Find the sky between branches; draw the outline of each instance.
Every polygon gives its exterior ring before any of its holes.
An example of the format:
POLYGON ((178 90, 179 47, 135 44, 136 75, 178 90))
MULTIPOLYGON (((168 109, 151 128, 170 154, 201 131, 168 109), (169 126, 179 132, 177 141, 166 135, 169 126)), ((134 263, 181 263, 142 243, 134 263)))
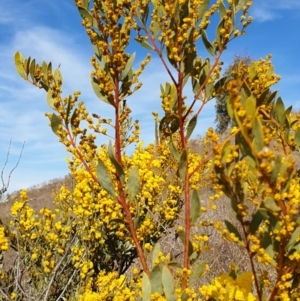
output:
MULTIPOLYGON (((16 73, 13 60, 14 53, 18 50, 26 57, 30 55, 38 61, 52 61, 53 67, 60 66, 64 81, 63 94, 67 95, 79 89, 82 93, 80 99, 85 101, 90 111, 104 117, 109 117, 111 113, 110 108, 95 97, 91 88, 89 78, 91 67, 89 62, 92 52, 89 41, 81 24, 81 19, 72 0, 59 1, 33 0, 11 0, 9 1, 0 1, 0 169, 4 164, 10 139, 13 140, 9 161, 4 176, 6 180, 9 171, 17 160, 23 141, 26 143, 20 164, 13 174, 9 191, 25 188, 58 177, 66 175, 68 171, 65 159, 67 155, 63 146, 59 144, 56 137, 48 126, 48 121, 43 113, 52 111, 47 106, 44 91, 35 88, 20 78, 16 73)), ((274 89, 280 90, 280 94, 287 105, 293 105, 294 109, 300 109, 300 60, 299 56, 300 38, 299 32, 300 22, 300 0, 255 0, 250 13, 254 19, 245 36, 238 38, 231 43, 223 57, 224 63, 228 65, 236 55, 248 55, 255 59, 263 58, 270 52, 273 56, 272 62, 275 66, 275 70, 282 78, 280 82, 274 89)), ((141 90, 128 99, 128 104, 133 110, 133 119, 139 119, 141 123, 141 138, 147 143, 154 141, 154 125, 151 111, 156 110, 160 107, 159 84, 165 82, 168 78, 154 53, 152 53, 152 61, 141 78, 144 84, 141 90)), ((215 113, 213 100, 206 107, 199 119, 195 135, 204 135, 208 126, 214 126, 215 113)), ((137 61, 142 60, 147 52, 143 50, 137 45, 133 44, 129 51, 137 51, 137 61)), ((199 51, 205 58, 207 54, 203 51, 199 51)), ((211 35, 215 30, 212 25, 211 35)))

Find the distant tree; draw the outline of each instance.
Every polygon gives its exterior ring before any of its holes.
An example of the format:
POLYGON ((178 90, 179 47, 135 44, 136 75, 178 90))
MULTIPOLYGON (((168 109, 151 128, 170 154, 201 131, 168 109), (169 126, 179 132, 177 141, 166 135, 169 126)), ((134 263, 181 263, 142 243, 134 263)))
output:
MULTIPOLYGON (((232 126, 232 121, 228 115, 227 110, 226 101, 228 96, 228 92, 223 91, 225 92, 223 94, 219 94, 216 98, 216 102, 215 106, 216 110, 216 117, 215 121, 216 125, 216 132, 220 134, 225 132, 228 128, 232 126)), ((243 63, 247 66, 251 65, 252 60, 250 56, 246 55, 236 55, 234 58, 233 62, 228 66, 223 75, 227 77, 226 83, 231 80, 233 79, 233 73, 237 70, 239 63, 243 63)))
POLYGON ((1 177, 2 187, 0 189, 0 202, 7 191, 9 187, 11 176, 14 170, 17 168, 21 158, 25 143, 25 142, 23 143, 22 148, 20 152, 19 157, 16 164, 11 170, 9 173, 7 181, 5 181, 4 176, 4 171, 9 159, 11 144, 11 139, 10 141, 7 153, 6 159, 4 163, 4 165, 1 171, 1 177))

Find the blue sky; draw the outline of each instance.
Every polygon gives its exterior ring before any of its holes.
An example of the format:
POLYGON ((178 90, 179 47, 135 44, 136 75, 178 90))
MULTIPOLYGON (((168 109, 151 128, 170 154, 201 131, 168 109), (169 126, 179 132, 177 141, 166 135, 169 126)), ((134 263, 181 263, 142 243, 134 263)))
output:
MULTIPOLYGON (((23 141, 26 143, 20 164, 12 176, 9 191, 25 188, 58 177, 62 177, 68 173, 67 165, 65 159, 67 155, 63 146, 59 144, 56 137, 48 126, 48 121, 43 113, 52 111, 47 106, 44 91, 35 88, 20 78, 16 73, 13 60, 14 53, 18 50, 26 57, 30 55, 40 61, 51 61, 54 67, 59 65, 64 79, 63 93, 67 95, 78 90, 82 92, 81 97, 90 111, 104 117, 111 116, 110 108, 95 97, 89 83, 91 49, 88 39, 81 24, 81 19, 72 0, 57 0, 53 1, 39 0, 12 0, 0 2, 0 169, 4 164, 10 139, 13 140, 8 164, 4 173, 4 180, 8 178, 8 173, 17 160, 23 141)), ((276 87, 286 104, 291 105, 296 109, 300 109, 300 60, 299 56, 300 38, 299 32, 300 24, 300 0, 255 0, 250 13, 254 19, 245 36, 238 38, 231 43, 223 57, 225 65, 230 63, 236 54, 248 54, 254 59, 262 58, 271 52, 276 73, 283 77, 276 87)), ((169 79, 161 67, 156 56, 152 54, 152 60, 141 79, 145 83, 142 89, 127 101, 133 110, 133 119, 140 119, 142 130, 141 137, 147 144, 154 139, 153 122, 151 112, 159 107, 159 84, 169 79)), ((214 102, 212 101, 206 107, 199 120, 195 135, 203 135, 208 126, 214 126, 214 102)), ((134 46, 138 52, 137 58, 141 59, 140 46, 134 46)))

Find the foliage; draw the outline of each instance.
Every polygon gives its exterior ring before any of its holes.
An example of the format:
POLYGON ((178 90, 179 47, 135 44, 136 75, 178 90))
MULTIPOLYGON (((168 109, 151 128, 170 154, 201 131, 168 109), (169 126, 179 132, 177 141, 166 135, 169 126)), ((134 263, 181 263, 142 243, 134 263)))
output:
MULTIPOLYGON (((234 126, 230 124, 231 120, 227 112, 227 108, 226 101, 228 97, 228 91, 226 94, 225 88, 223 92, 223 93, 216 96, 216 102, 215 106, 216 112, 216 117, 215 121, 216 125, 216 132, 220 134, 224 133, 228 128, 230 125, 230 127, 234 126)), ((237 69, 240 63, 245 65, 245 68, 249 66, 252 60, 250 56, 235 56, 233 61, 226 69, 224 73, 224 77, 226 77, 227 81, 232 80, 233 76, 237 69)))
POLYGON ((25 190, 11 208, 12 222, 0 228, 0 254, 14 250, 16 265, 0 273, 1 297, 5 300, 144 300, 296 300, 300 299, 299 284, 300 237, 299 202, 299 172, 295 167, 294 153, 298 152, 300 144, 300 128, 291 107, 286 109, 282 100, 268 90, 280 79, 274 72, 269 56, 248 66, 240 63, 232 79, 220 78, 222 54, 231 40, 243 34, 252 19, 247 15, 251 0, 219 1, 211 5, 209 1, 185 0, 90 1, 75 1, 96 55, 92 59, 91 83, 97 97, 113 110, 115 119, 109 120, 87 111, 77 92, 67 97, 62 96, 62 76, 59 69, 52 70, 51 63, 44 62, 40 65, 30 58, 24 59, 18 51, 15 55, 16 68, 21 77, 47 92, 47 101, 53 112, 47 114, 52 130, 70 154, 68 164, 75 183, 74 189, 70 190, 63 186, 57 194, 55 211, 45 208, 38 213, 29 207, 25 190), (137 70, 132 70, 136 54, 125 52, 135 31, 137 43, 157 54, 171 81, 161 85, 160 95, 164 114, 161 118, 154 111, 155 129, 155 142, 146 146, 139 140, 140 124, 131 120, 130 95, 141 88, 139 77, 151 59, 148 54, 137 70), (242 271, 242 266, 232 265, 225 274, 219 275, 209 283, 198 284, 210 268, 200 257, 208 248, 209 236, 205 234, 206 227, 213 225, 225 238, 245 251, 252 270, 242 271), (222 143, 211 127, 207 132, 205 152, 201 154, 193 153, 189 146, 189 141, 203 107, 225 90, 228 95, 226 102, 228 114, 234 124, 230 136, 222 143), (200 212, 217 209, 217 199, 224 194, 229 198, 236 220, 234 224, 228 220, 216 222, 202 219, 200 212), (181 242, 182 256, 176 256, 162 249, 159 241, 173 230, 181 242), (208 184, 208 173, 215 191, 208 206, 203 208, 198 190, 208 184), (210 42, 206 30, 210 23, 210 18, 217 13, 221 16, 214 41, 210 42), (210 56, 204 59, 197 55, 199 38, 210 56), (182 88, 191 83, 194 99, 188 102, 182 88), (96 143, 96 135, 107 135, 111 142, 99 147, 96 143), (129 155, 126 148, 134 142, 135 150, 129 155))

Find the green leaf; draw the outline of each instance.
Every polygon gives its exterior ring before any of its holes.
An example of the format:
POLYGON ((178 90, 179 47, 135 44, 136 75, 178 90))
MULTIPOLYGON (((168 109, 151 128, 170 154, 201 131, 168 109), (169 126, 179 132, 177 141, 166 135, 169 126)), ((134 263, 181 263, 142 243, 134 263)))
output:
POLYGON ((202 4, 199 6, 197 16, 199 20, 203 18, 204 14, 208 11, 208 8, 210 0, 204 0, 202 4))
POLYGON ((97 25, 96 19, 95 21, 91 15, 88 10, 83 7, 78 7, 79 12, 81 16, 83 19, 87 18, 89 22, 92 26, 92 27, 97 28, 98 28, 97 25))
POLYGON ((136 38, 134 38, 136 42, 137 42, 142 46, 147 49, 154 50, 154 49, 149 43, 142 39, 136 38))
POLYGON ((114 154, 112 145, 111 141, 109 141, 108 148, 108 154, 111 161, 115 167, 117 171, 120 178, 122 184, 124 185, 124 172, 122 167, 116 159, 114 154))
POLYGON ((281 209, 277 204, 276 202, 272 197, 268 196, 266 197, 265 198, 263 202, 264 206, 264 207, 272 211, 278 212, 282 210, 281 209))
POLYGON ((35 59, 33 59, 30 65, 30 71, 29 69, 30 76, 33 82, 34 81, 35 81, 34 75, 35 75, 36 62, 35 59))
POLYGON ((103 94, 102 93, 97 80, 92 74, 91 77, 91 81, 92 87, 94 91, 94 92, 98 98, 106 103, 111 104, 113 106, 115 106, 115 104, 108 99, 107 95, 103 94))
POLYGON ((77 118, 78 116, 78 111, 79 110, 75 109, 74 110, 71 117, 71 125, 72 129, 78 128, 79 124, 79 119, 77 118))
POLYGON ((202 39, 202 40, 207 51, 208 51, 214 58, 216 54, 215 53, 215 49, 213 45, 212 45, 208 39, 207 35, 205 30, 202 30, 202 35, 201 33, 202 39))
MULTIPOLYGON (((153 28, 152 26, 153 30, 152 33, 154 38, 156 38, 158 35, 160 31, 160 27, 159 23, 158 23, 153 20, 152 19, 153 24, 153 28)), ((150 48, 148 48, 154 50, 152 46, 148 44, 150 48)))
POLYGON ((245 104, 246 114, 247 116, 252 118, 252 120, 254 119, 256 111, 256 99, 252 96, 251 96, 246 99, 245 104))
POLYGON ((88 9, 88 5, 89 7, 90 0, 82 0, 83 6, 87 11, 88 9))
POLYGON ((136 53, 134 51, 134 54, 133 52, 127 61, 126 65, 123 71, 122 72, 121 76, 121 80, 124 80, 127 76, 130 71, 131 69, 132 71, 132 65, 133 65, 136 53))
POLYGON ((57 135, 58 135, 57 132, 59 128, 60 124, 61 126, 61 121, 58 115, 57 115, 53 113, 52 113, 50 121, 51 128, 53 132, 57 135))
POLYGON ((54 106, 55 98, 53 98, 54 94, 53 96, 53 91, 52 89, 48 89, 47 96, 47 102, 50 108, 54 110, 56 110, 56 107, 54 106))
POLYGON ((197 115, 194 115, 189 122, 187 128, 186 139, 189 139, 193 132, 196 126, 197 122, 197 115))
POLYGON ((277 156, 276 154, 276 156, 273 168, 270 179, 270 183, 273 184, 277 179, 278 174, 280 170, 282 157, 279 153, 277 156))
POLYGON ((300 233, 300 226, 298 226, 294 231, 286 247, 288 250, 289 251, 293 248, 295 244, 299 243, 300 233))
POLYGON ((198 194, 199 193, 195 190, 194 189, 192 193, 191 206, 191 221, 193 225, 199 216, 200 214, 200 200, 198 194))
POLYGON ((296 147, 299 148, 300 146, 300 129, 299 127, 296 131, 294 139, 296 143, 296 147))
POLYGON ((151 273, 150 278, 151 284, 152 290, 151 288, 151 293, 157 293, 161 294, 163 293, 162 278, 162 272, 160 267, 158 266, 160 265, 155 265, 152 270, 151 273))
POLYGON ((23 58, 21 53, 17 51, 15 54, 14 58, 15 60, 15 64, 17 71, 22 78, 26 78, 25 73, 24 67, 23 64, 23 58))
POLYGON ((169 301, 175 301, 177 300, 175 296, 175 290, 174 281, 171 273, 168 267, 164 266, 163 265, 162 272, 162 282, 166 299, 169 301))
POLYGON ((272 93, 271 94, 268 98, 266 102, 266 105, 268 105, 274 100, 276 96, 278 91, 275 91, 272 93))
POLYGON ((263 139, 263 135, 262 126, 260 120, 257 118, 254 119, 254 120, 252 132, 253 136, 253 141, 252 143, 256 152, 260 152, 263 148, 264 144, 263 139))
POLYGON ((30 70, 31 57, 30 56, 26 59, 25 59, 24 63, 26 76, 28 77, 30 70))
POLYGON ((185 149, 182 152, 181 157, 180 155, 179 167, 179 171, 178 169, 179 175, 182 181, 186 180, 185 179, 186 173, 186 167, 187 153, 185 149))
POLYGON ((129 201, 132 202, 135 198, 140 189, 140 181, 138 173, 138 168, 139 167, 135 166, 130 170, 128 177, 127 188, 129 195, 129 201))
POLYGON ((282 118, 284 114, 285 109, 284 104, 281 98, 282 97, 278 97, 278 98, 275 105, 275 109, 276 115, 280 123, 281 123, 282 118))
POLYGON ((148 276, 145 272, 143 272, 142 285, 142 300, 145 301, 151 301, 151 284, 150 280, 148 276))
POLYGON ((170 141, 170 145, 169 145, 171 153, 172 153, 177 162, 181 161, 180 160, 180 157, 178 152, 173 143, 173 141, 172 136, 169 137, 171 137, 170 141))
MULTIPOLYGON (((186 240, 185 234, 183 230, 178 231, 176 232, 176 236, 178 236, 181 240, 184 245, 185 243, 185 238, 186 240)), ((190 240, 189 242, 189 255, 190 257, 193 252, 194 252, 192 243, 191 242, 190 240)))
POLYGON ((242 242, 242 238, 240 234, 234 225, 227 220, 224 220, 226 226, 229 232, 235 235, 239 240, 240 241, 242 242))
POLYGON ((117 198, 116 197, 114 188, 111 180, 104 164, 102 160, 100 158, 98 161, 97 172, 97 176, 100 184, 103 189, 108 192, 113 199, 117 198))
POLYGON ((54 76, 53 74, 55 82, 58 83, 58 82, 62 83, 62 76, 60 71, 57 67, 54 71, 54 76))
POLYGON ((191 287, 195 282, 197 282, 203 273, 205 272, 206 262, 202 261, 193 271, 193 273, 190 278, 188 283, 191 287))
POLYGON ((153 249, 152 254, 152 266, 155 266, 156 265, 155 261, 159 259, 159 253, 161 252, 161 248, 160 243, 156 243, 153 249))
POLYGON ((49 84, 48 81, 48 66, 46 62, 44 60, 42 63, 43 80, 47 85, 49 84))
POLYGON ((225 17, 226 12, 226 8, 222 0, 219 6, 219 14, 221 19, 223 19, 224 15, 225 17))
POLYGON ((249 225, 249 232, 250 234, 254 234, 256 232, 264 218, 260 211, 256 211, 252 218, 252 219, 249 225))

